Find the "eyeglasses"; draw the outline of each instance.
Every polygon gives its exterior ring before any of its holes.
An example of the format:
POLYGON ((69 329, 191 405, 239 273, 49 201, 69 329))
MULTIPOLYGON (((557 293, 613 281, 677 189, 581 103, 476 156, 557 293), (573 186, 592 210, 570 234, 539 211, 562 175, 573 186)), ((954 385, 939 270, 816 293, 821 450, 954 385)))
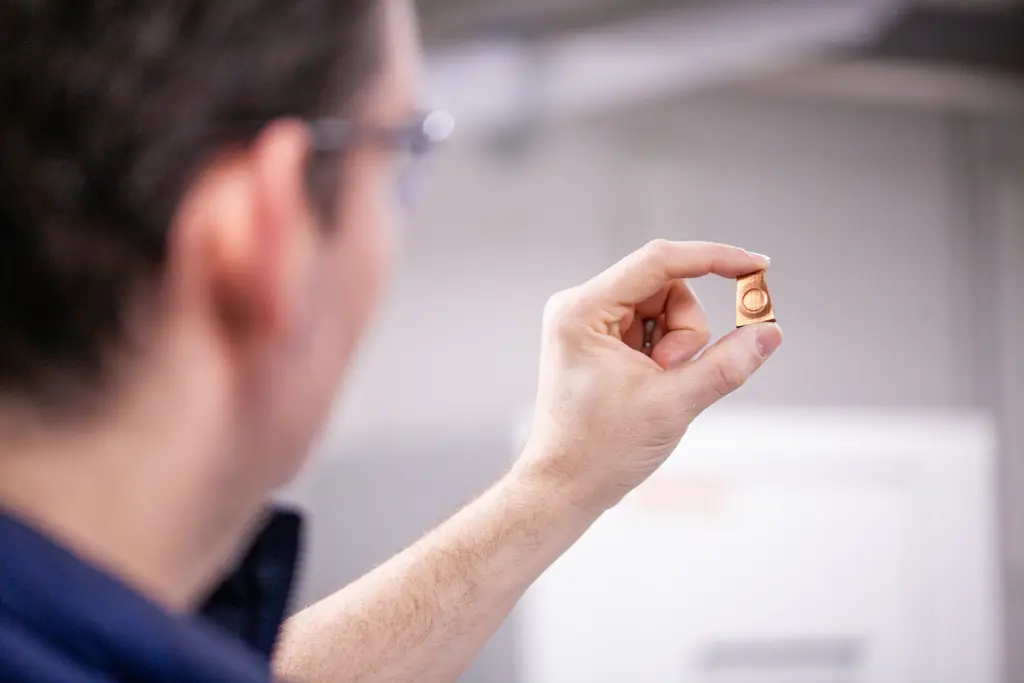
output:
POLYGON ((378 145, 386 149, 405 154, 407 163, 399 173, 398 186, 399 199, 405 207, 410 207, 418 197, 418 178, 422 160, 452 135, 455 126, 453 117, 444 110, 431 110, 417 113, 409 122, 390 126, 362 124, 346 119, 328 118, 317 119, 310 122, 314 149, 319 152, 335 152, 344 150, 358 144, 367 143, 378 145))

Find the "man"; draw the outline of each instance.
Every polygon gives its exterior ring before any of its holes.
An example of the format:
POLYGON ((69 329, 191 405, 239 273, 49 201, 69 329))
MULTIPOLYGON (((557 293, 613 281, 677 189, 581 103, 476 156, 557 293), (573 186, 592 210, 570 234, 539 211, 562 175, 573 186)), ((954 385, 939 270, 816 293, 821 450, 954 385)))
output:
POLYGON ((502 480, 437 530, 374 572, 286 622, 277 643, 272 672, 249 647, 194 615, 264 525, 267 493, 293 476, 326 414, 387 271, 391 222, 397 219, 395 155, 422 152, 445 133, 445 120, 418 114, 419 59, 413 10, 406 0, 75 0, 3 0, 0 11, 3 106, 0 110, 0 560, 0 679, 8 683, 147 681, 454 681, 534 579, 608 509, 660 465, 701 410, 740 386, 782 342, 774 324, 738 330, 694 358, 709 340, 706 320, 685 279, 712 273, 731 278, 768 267, 766 258, 730 246, 656 241, 581 286, 555 295, 547 308, 535 422, 526 450, 502 480), (641 351, 645 319, 658 320, 650 356, 641 351))

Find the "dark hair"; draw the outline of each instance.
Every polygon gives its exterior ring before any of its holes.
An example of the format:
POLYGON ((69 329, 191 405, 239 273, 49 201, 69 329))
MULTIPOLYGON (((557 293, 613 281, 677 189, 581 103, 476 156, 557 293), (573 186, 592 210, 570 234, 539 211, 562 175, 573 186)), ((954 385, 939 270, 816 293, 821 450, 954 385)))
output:
POLYGON ((309 118, 345 111, 374 71, 379 58, 378 2, 367 0, 0 0, 0 359, 0 395, 39 403, 67 396, 73 389, 95 390, 109 374, 113 358, 130 344, 130 307, 162 276, 169 222, 194 175, 209 156, 229 144, 246 142, 259 131, 250 124, 290 116, 309 118))

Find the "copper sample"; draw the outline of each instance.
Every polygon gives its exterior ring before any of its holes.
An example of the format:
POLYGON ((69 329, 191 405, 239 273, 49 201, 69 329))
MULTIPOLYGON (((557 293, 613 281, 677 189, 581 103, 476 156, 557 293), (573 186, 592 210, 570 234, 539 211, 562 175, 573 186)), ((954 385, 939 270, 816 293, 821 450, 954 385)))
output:
POLYGON ((776 318, 770 294, 765 279, 765 271, 760 271, 737 279, 737 304, 736 308, 737 320, 737 328, 757 323, 768 322, 775 322, 776 318))

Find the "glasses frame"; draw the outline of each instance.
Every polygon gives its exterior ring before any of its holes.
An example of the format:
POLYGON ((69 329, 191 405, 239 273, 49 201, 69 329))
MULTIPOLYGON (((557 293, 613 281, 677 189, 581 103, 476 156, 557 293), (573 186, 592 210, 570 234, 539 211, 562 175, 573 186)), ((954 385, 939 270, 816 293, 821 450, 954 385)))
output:
POLYGON ((319 118, 309 122, 313 137, 313 146, 319 152, 336 152, 364 143, 375 144, 394 151, 407 152, 412 156, 419 157, 426 155, 448 140, 454 131, 454 121, 450 114, 443 110, 426 110, 417 113, 409 122, 393 125, 364 124, 343 118, 319 118))
POLYGON ((313 149, 319 153, 336 153, 363 144, 373 144, 394 152, 408 155, 408 161, 399 174, 397 191, 400 202, 407 208, 414 204, 418 194, 417 187, 418 172, 422 165, 422 160, 451 137, 454 130, 454 118, 445 110, 425 110, 418 112, 409 122, 393 125, 366 124, 343 118, 319 118, 308 122, 313 138, 313 149))

